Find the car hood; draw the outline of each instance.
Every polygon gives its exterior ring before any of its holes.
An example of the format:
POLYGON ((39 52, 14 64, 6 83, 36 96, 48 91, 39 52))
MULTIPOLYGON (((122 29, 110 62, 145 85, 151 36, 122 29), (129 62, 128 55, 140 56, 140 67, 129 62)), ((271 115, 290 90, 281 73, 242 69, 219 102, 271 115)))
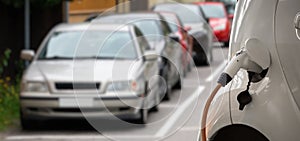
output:
POLYGON ((63 81, 61 82, 70 81, 68 82, 79 81, 85 82, 94 81, 98 81, 121 80, 127 80, 132 78, 141 65, 142 61, 130 60, 66 60, 68 61, 62 60, 48 61, 34 61, 27 70, 24 76, 25 80, 40 81, 63 81))
POLYGON ((204 28, 204 23, 188 23, 183 26, 187 26, 191 27, 191 30, 187 33, 191 34, 194 34, 200 31, 206 30, 204 28))

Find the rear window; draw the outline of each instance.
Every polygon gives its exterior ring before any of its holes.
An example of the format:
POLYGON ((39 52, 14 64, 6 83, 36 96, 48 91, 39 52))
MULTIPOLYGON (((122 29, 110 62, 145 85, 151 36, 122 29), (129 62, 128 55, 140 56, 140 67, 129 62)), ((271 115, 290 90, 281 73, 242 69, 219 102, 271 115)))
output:
POLYGON ((222 5, 206 4, 205 5, 201 5, 201 7, 203 10, 206 17, 211 18, 224 18, 226 17, 224 9, 222 5))

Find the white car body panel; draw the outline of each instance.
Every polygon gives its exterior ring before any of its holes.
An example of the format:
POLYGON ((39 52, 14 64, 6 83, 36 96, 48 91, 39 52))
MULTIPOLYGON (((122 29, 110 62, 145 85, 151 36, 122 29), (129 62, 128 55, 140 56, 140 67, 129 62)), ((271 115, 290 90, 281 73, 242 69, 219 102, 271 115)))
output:
MULTIPOLYGON (((230 91, 224 95, 230 95, 230 103, 222 102, 222 105, 230 105, 231 118, 232 123, 223 120, 221 114, 227 113, 227 109, 219 109, 223 112, 218 112, 218 115, 210 116, 214 112, 210 112, 208 121, 214 118, 215 124, 213 128, 208 128, 207 134, 209 138, 222 128, 234 124, 242 124, 253 128, 260 132, 268 139, 272 141, 276 141, 289 140, 294 141, 299 140, 300 122, 299 104, 300 100, 300 92, 299 87, 300 81, 300 64, 299 59, 300 45, 300 41, 297 37, 294 25, 294 19, 296 15, 300 10, 300 0, 241 0, 237 3, 233 25, 233 29, 231 35, 229 59, 239 50, 243 47, 247 39, 255 38, 261 41, 264 47, 268 48, 271 56, 271 65, 265 78, 256 83, 251 83, 249 92, 252 96, 252 102, 245 107, 243 111, 238 110, 239 104, 237 100, 237 95, 246 89, 248 79, 248 75, 245 70, 241 70, 227 86, 224 91, 230 91)), ((209 109, 213 111, 216 106, 213 104, 209 109)))

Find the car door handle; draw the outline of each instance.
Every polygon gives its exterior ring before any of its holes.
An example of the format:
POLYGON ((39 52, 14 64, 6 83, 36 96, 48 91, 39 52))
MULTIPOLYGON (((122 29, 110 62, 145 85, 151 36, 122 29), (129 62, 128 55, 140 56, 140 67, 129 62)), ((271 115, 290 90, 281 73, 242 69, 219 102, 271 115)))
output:
POLYGON ((294 22, 295 29, 300 30, 300 13, 299 11, 295 17, 294 22))

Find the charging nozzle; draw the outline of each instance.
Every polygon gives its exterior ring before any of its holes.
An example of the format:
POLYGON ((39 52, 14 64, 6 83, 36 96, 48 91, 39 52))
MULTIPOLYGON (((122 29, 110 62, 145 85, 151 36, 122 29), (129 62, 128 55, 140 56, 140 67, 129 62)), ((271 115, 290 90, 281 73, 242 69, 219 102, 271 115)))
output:
POLYGON ((270 65, 270 57, 269 52, 261 43, 258 39, 253 38, 247 40, 244 48, 237 52, 235 56, 233 56, 231 60, 227 65, 224 71, 219 78, 218 81, 223 87, 227 85, 230 82, 240 69, 244 69, 244 70, 256 73, 260 73, 265 69, 267 69, 270 65))

